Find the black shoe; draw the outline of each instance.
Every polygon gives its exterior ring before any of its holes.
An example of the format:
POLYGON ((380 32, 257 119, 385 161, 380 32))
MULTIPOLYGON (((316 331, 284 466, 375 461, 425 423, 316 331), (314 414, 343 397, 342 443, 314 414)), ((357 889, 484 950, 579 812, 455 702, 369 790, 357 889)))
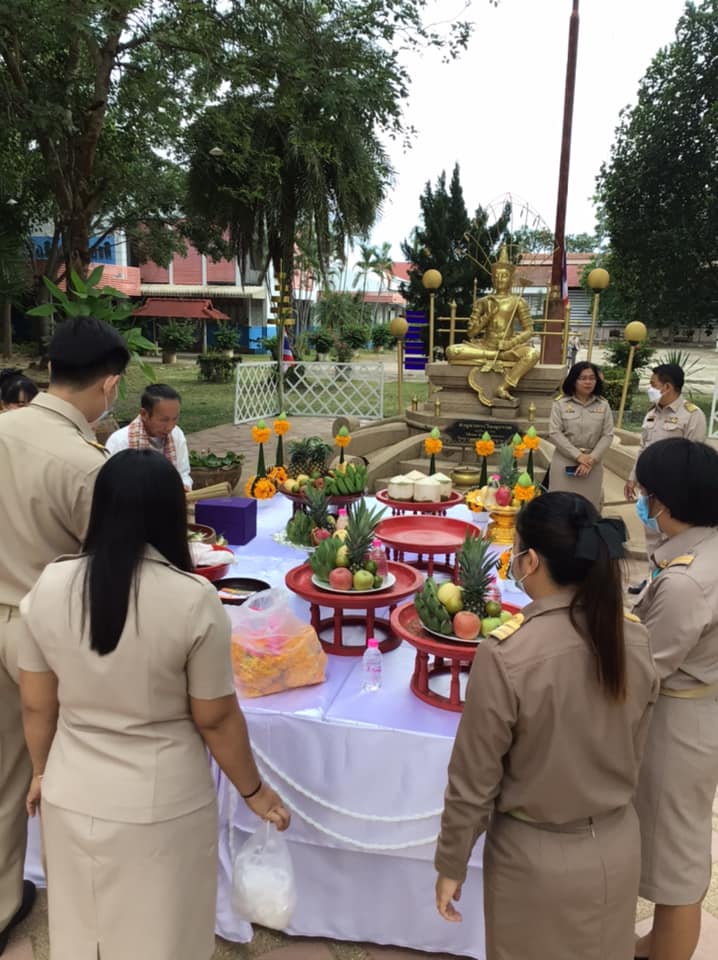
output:
POLYGON ((29 914, 34 904, 36 897, 36 888, 34 883, 28 880, 24 880, 22 898, 20 906, 4 930, 0 931, 0 954, 2 954, 6 948, 11 930, 22 922, 29 914))
POLYGON ((643 591, 647 584, 647 580, 644 580, 639 584, 627 587, 627 593, 634 595, 638 595, 643 591))

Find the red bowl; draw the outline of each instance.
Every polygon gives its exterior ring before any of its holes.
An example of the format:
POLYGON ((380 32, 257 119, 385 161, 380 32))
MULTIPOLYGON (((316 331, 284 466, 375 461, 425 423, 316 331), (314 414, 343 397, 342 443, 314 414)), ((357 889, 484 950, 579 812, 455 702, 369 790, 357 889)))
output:
POLYGON ((224 563, 213 566, 204 566, 195 568, 193 572, 208 579, 213 582, 224 578, 232 565, 231 563, 224 563))

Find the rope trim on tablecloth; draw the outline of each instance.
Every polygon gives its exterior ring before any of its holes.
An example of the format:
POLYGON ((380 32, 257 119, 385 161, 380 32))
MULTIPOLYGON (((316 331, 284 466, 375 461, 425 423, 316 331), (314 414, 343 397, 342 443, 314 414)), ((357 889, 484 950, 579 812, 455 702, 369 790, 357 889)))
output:
POLYGON ((366 814, 352 811, 329 802, 323 799, 316 794, 303 787, 287 774, 276 767, 263 751, 254 743, 252 743, 253 752, 258 756, 264 765, 268 768, 278 777, 299 793, 320 805, 337 813, 354 819, 387 823, 400 823, 428 819, 438 816, 442 813, 443 807, 425 813, 403 816, 386 816, 366 814))
MULTIPOLYGON (((417 840, 404 843, 390 844, 373 844, 359 841, 323 826, 317 821, 293 804, 291 811, 322 833, 336 840, 359 849, 369 851, 394 851, 436 843, 437 834, 417 840)), ((237 806, 237 792, 230 783, 229 824, 229 837, 230 855, 233 865, 236 855, 236 849, 234 841, 234 823, 237 806)), ((265 779, 274 790, 279 789, 276 782, 272 782, 272 778, 265 775, 265 779)))

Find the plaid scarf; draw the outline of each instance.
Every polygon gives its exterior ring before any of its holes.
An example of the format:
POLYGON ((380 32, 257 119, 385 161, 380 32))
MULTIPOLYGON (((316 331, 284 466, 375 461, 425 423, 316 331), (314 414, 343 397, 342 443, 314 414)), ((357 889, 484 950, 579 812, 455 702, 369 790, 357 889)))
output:
MULTIPOLYGON (((128 445, 130 449, 142 450, 147 449, 157 449, 151 442, 140 416, 139 415, 129 424, 128 431, 128 445)), ((177 458, 175 444, 171 434, 163 438, 151 438, 153 439, 162 440, 162 444, 161 453, 177 468, 177 458)))

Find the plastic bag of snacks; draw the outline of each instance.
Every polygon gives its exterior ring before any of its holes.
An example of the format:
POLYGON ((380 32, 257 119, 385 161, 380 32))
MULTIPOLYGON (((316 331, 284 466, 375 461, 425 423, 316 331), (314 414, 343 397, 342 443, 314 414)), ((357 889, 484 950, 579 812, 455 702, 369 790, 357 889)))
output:
POLYGON ((287 842, 272 824, 264 822, 246 841, 238 853, 233 854, 233 874, 232 905, 235 911, 242 919, 274 929, 282 930, 289 925, 296 903, 296 886, 294 872, 287 842))
POLYGON ((232 657, 234 677, 239 695, 244 698, 258 697, 296 687, 318 683, 324 680, 327 657, 322 649, 314 628, 300 620, 289 608, 290 595, 280 588, 257 592, 233 614, 232 657))

